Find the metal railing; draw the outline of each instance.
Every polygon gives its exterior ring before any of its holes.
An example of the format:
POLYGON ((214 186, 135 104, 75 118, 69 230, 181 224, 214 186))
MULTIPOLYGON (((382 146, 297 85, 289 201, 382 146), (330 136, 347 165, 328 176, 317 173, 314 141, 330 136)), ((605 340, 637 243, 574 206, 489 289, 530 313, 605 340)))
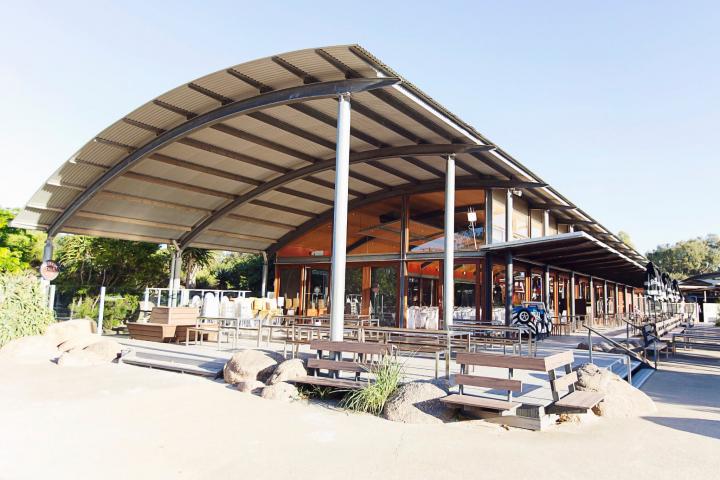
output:
MULTIPOLYGON (((595 334, 615 347, 620 349, 626 353, 627 377, 628 383, 632 383, 632 367, 631 358, 651 367, 647 360, 632 350, 613 339, 603 334, 587 324, 582 326, 588 330, 588 342, 587 340, 588 350, 589 362, 593 364, 593 343, 592 334, 595 334)), ((656 353, 656 363, 657 361, 657 351, 656 353)))

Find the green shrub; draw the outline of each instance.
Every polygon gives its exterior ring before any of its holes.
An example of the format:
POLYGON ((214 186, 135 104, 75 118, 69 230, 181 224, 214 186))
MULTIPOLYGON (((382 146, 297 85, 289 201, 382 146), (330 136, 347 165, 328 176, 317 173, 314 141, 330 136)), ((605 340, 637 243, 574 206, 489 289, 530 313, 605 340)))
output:
MULTIPOLYGON (((103 329, 109 330, 126 322, 133 320, 137 315, 139 307, 139 300, 137 296, 131 295, 106 295, 103 316, 103 329)), ((73 317, 78 318, 89 318, 96 321, 99 313, 99 297, 87 296, 73 300, 73 317)))
POLYGON ((43 334, 49 324, 55 321, 53 312, 48 307, 46 298, 39 280, 31 274, 0 274, 0 348, 11 340, 25 336, 43 334))
POLYGON ((401 365, 392 358, 388 356, 381 362, 370 369, 375 378, 375 382, 369 384, 362 389, 350 392, 342 399, 341 406, 348 409, 378 415, 382 412, 385 405, 390 396, 394 393, 398 386, 401 378, 403 369, 401 365))

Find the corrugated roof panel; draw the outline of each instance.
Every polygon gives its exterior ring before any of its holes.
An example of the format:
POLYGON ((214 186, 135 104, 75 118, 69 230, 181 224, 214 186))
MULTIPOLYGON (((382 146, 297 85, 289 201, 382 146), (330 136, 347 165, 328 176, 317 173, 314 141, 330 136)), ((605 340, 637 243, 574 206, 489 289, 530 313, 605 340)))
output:
POLYGON ((400 158, 390 158, 381 160, 378 163, 408 175, 420 181, 430 181, 437 180, 439 178, 426 170, 416 166, 400 158))
POLYGON ((100 138, 117 142, 122 144, 131 146, 136 148, 142 146, 156 137, 156 134, 144 129, 134 126, 122 121, 118 121, 107 128, 96 136, 100 138))
POLYGON ((343 63, 363 76, 363 77, 370 78, 377 76, 374 69, 365 62, 361 60, 354 54, 350 50, 349 46, 336 46, 332 47, 322 47, 322 49, 343 63))
POLYGON ((236 101, 246 99, 258 95, 258 90, 242 81, 223 71, 194 81, 193 83, 209 90, 236 101))
POLYGON ((161 107, 150 102, 128 114, 126 117, 131 119, 151 126, 168 130, 173 128, 183 123, 187 120, 184 116, 161 107))
POLYGON ((238 153, 286 168, 297 168, 309 165, 311 162, 294 155, 272 149, 237 137, 237 136, 213 129, 204 129, 193 134, 191 138, 238 153))
POLYGON ((171 181, 220 192, 226 194, 239 195, 250 190, 255 187, 246 183, 242 183, 213 175, 204 174, 193 170, 174 168, 158 162, 148 161, 133 167, 131 171, 150 176, 158 179, 171 181))
POLYGON ((244 234, 276 239, 281 237, 291 230, 288 228, 283 228, 234 219, 229 217, 223 217, 213 224, 212 228, 224 231, 233 232, 240 234, 244 234))
POLYGON ((220 102, 189 88, 186 84, 162 95, 157 99, 172 105, 199 114, 218 108, 220 106, 220 102))
POLYGON ((333 201, 334 195, 334 189, 330 188, 301 179, 289 183, 285 185, 288 188, 323 198, 328 201, 333 201))
POLYGON ((63 165, 62 169, 51 178, 57 182, 64 183, 71 185, 80 185, 85 186, 89 185, 102 175, 107 170, 99 167, 95 168, 79 164, 67 163, 63 165))
MULTIPOLYGON (((458 159, 467 164, 478 172, 484 175, 495 176, 502 175, 487 164, 474 156, 469 154, 460 154, 456 156, 458 159)), ((475 174, 475 172, 467 172, 470 174, 475 174)))
POLYGON ((318 214, 333 208, 330 206, 325 204, 276 191, 271 191, 264 194, 257 199, 289 207, 313 214, 318 214))
POLYGON ((118 177, 112 181, 106 189, 109 190, 152 199, 170 202, 176 202, 213 210, 226 203, 228 200, 186 190, 134 180, 123 177, 118 177))
POLYGON ((128 155, 128 150, 108 145, 93 141, 91 141, 84 145, 81 149, 73 158, 77 158, 97 164, 107 166, 113 166, 128 155))
MULTIPOLYGON (((334 156, 334 150, 327 147, 306 139, 302 136, 287 132, 249 116, 240 116, 223 122, 223 124, 228 125, 232 127, 303 153, 318 159, 323 159, 334 156)), ((335 137, 330 138, 323 138, 324 142, 331 143, 334 147, 335 137)), ((307 133, 318 134, 315 132, 309 132, 305 129, 301 129, 307 133)), ((264 112, 269 115, 271 112, 264 112)), ((273 116, 274 119, 280 116, 273 116)))
POLYGON ((270 242, 262 242, 236 238, 230 236, 214 234, 211 232, 204 232, 195 239, 194 243, 207 243, 219 245, 229 245, 237 247, 257 251, 261 251, 266 249, 273 244, 270 242))
POLYGON ((330 81, 341 80, 345 78, 344 74, 336 69, 312 50, 304 50, 282 55, 282 58, 297 67, 321 81, 330 81))
MULTIPOLYGON (((301 112, 295 112, 286 114, 283 112, 284 118, 288 118, 291 122, 301 122, 298 124, 305 124, 314 131, 318 129, 325 138, 331 135, 334 140, 336 133, 337 103, 334 99, 322 99, 304 102, 304 106, 309 107, 331 118, 333 124, 323 122, 316 120, 311 116, 301 112)), ((373 144, 362 140, 353 134, 351 130, 350 146, 351 150, 358 150, 360 151, 374 148, 373 144)), ((353 129, 354 125, 351 116, 351 129, 353 129)))
POLYGON ((103 231, 110 235, 102 235, 113 238, 112 233, 131 235, 133 234, 138 235, 155 237, 165 239, 178 239, 183 232, 178 230, 147 226, 122 223, 108 220, 93 219, 75 216, 67 224, 68 229, 78 228, 103 231))
POLYGON ((206 216, 204 213, 197 211, 196 212, 181 210, 173 208, 160 208, 155 205, 149 205, 122 199, 117 197, 108 197, 101 195, 97 195, 86 204, 82 210, 88 212, 102 213, 121 217, 136 218, 164 223, 172 223, 180 225, 193 225, 206 216))
POLYGON ((391 186, 395 186, 407 183, 407 181, 378 169, 367 164, 354 164, 350 166, 351 170, 359 173, 367 177, 369 177, 391 186))
POLYGON ((291 87, 299 86, 303 84, 300 79, 283 68, 273 62, 269 59, 263 59, 263 60, 240 65, 235 67, 234 69, 247 76, 266 85, 278 90, 291 87))
POLYGON ((311 217, 296 214, 279 210, 275 210, 267 207, 248 203, 250 204, 245 204, 233 210, 233 213, 263 219, 271 219, 278 222, 298 225, 308 221, 311 217))

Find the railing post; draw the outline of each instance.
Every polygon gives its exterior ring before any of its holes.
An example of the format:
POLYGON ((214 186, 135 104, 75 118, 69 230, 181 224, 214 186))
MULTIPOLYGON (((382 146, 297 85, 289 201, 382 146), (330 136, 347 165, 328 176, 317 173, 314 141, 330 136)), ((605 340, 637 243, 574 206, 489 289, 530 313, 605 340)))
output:
POLYGON ((588 331, 588 349, 589 359, 589 363, 593 363, 592 352, 592 332, 589 328, 588 331))
POLYGON ((630 356, 626 354, 627 372, 627 382, 632 385, 632 361, 630 356))
POLYGON ((104 305, 105 301, 106 287, 102 286, 100 290, 99 306, 97 324, 97 334, 102 336, 103 331, 103 327, 104 305))

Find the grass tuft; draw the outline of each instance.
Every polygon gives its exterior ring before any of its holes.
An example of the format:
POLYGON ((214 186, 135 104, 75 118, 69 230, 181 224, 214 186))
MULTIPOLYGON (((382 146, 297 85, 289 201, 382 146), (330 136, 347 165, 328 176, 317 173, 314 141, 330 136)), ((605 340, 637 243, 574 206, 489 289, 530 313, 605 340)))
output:
POLYGON ((378 364, 373 366, 368 370, 375 376, 375 382, 369 384, 362 389, 354 391, 348 392, 342 400, 340 405, 345 408, 356 411, 368 413, 375 415, 381 414, 388 399, 394 393, 398 386, 402 377, 403 366, 388 355, 378 364))

